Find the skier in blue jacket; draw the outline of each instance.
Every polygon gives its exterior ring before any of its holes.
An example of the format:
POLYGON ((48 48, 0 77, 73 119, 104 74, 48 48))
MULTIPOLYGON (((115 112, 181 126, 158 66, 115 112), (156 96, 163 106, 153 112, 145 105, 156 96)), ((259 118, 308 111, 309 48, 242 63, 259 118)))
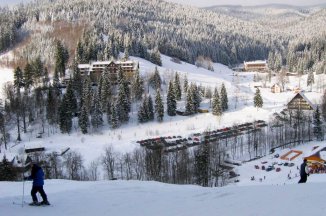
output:
POLYGON ((30 205, 50 205, 50 203, 48 201, 46 193, 45 193, 43 188, 44 182, 44 173, 41 167, 39 166, 35 163, 33 163, 32 166, 31 174, 30 176, 25 178, 27 180, 33 180, 33 184, 31 192, 31 194, 33 201, 30 205), (39 203, 36 194, 38 192, 40 193, 43 200, 43 201, 39 203))

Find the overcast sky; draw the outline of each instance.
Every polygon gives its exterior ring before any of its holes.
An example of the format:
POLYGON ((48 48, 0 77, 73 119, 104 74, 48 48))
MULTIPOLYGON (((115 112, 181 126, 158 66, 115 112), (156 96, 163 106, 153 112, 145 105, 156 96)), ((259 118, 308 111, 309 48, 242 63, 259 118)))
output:
MULTIPOLYGON (((286 4, 295 5, 312 5, 319 4, 323 3, 326 4, 326 0, 165 0, 167 1, 179 3, 187 5, 191 5, 195 6, 202 7, 217 5, 235 5, 233 4, 240 5, 258 5, 274 3, 286 4)), ((23 2, 25 3, 30 1, 32 0, 0 0, 0 5, 4 6, 5 5, 11 5, 23 2)))
POLYGON ((167 1, 184 4, 187 5, 191 5, 201 7, 217 5, 258 5, 275 3, 279 4, 300 5, 300 6, 305 5, 312 5, 326 3, 326 0, 165 0, 167 1))

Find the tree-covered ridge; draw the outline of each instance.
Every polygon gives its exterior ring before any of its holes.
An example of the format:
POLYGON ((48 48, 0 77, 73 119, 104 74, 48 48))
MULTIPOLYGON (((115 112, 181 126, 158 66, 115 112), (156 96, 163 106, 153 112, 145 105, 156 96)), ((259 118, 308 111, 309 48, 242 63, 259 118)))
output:
POLYGON ((41 55, 47 63, 54 65, 53 59, 55 43, 55 39, 61 39, 69 48, 71 57, 79 41, 86 54, 84 61, 95 60, 104 60, 110 57, 116 57, 122 51, 126 57, 131 55, 142 57, 159 65, 161 64, 157 56, 161 53, 192 63, 196 62, 197 58, 201 56, 227 65, 240 63, 245 60, 266 59, 272 54, 281 56, 279 65, 287 65, 295 71, 303 67, 307 70, 323 71, 320 65, 325 65, 325 49, 310 49, 325 43, 325 29, 320 27, 326 22, 326 8, 299 18, 291 13, 285 13, 278 19, 266 19, 270 16, 250 20, 235 16, 231 14, 178 5, 157 0, 121 0, 117 1, 101 0, 97 1, 87 0, 74 0, 67 2, 60 0, 53 1, 41 0, 34 4, 24 6, 29 20, 24 26, 24 31, 34 33, 31 41, 25 49, 21 51, 21 55, 32 59, 41 55), (300 53, 295 47, 303 47, 304 53, 300 53), (311 62, 309 58, 314 58, 311 62))

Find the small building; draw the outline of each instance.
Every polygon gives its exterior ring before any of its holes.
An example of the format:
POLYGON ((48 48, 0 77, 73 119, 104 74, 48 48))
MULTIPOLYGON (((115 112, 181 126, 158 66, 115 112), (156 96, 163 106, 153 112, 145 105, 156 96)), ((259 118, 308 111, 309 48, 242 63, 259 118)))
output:
POLYGON ((299 92, 293 97, 287 105, 287 108, 290 109, 308 110, 315 110, 315 107, 309 99, 305 97, 303 93, 299 92))
POLYGON ((245 60, 244 65, 244 71, 266 71, 268 68, 266 59, 265 61, 259 60, 255 61, 250 61, 246 62, 245 60))
POLYGON ((281 88, 278 84, 274 84, 271 88, 271 92, 274 93, 280 93, 281 92, 281 88))

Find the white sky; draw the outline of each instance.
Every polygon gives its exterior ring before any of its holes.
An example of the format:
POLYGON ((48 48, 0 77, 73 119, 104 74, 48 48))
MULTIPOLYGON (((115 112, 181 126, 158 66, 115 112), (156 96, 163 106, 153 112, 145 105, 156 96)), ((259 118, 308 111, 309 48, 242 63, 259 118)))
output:
POLYGON ((201 1, 195 0, 164 0, 166 1, 178 3, 186 5, 191 5, 200 7, 204 7, 216 5, 245 5, 245 6, 250 5, 254 5, 273 4, 279 4, 300 5, 306 5, 325 4, 326 0, 308 0, 310 1, 304 0, 199 0, 201 1))

